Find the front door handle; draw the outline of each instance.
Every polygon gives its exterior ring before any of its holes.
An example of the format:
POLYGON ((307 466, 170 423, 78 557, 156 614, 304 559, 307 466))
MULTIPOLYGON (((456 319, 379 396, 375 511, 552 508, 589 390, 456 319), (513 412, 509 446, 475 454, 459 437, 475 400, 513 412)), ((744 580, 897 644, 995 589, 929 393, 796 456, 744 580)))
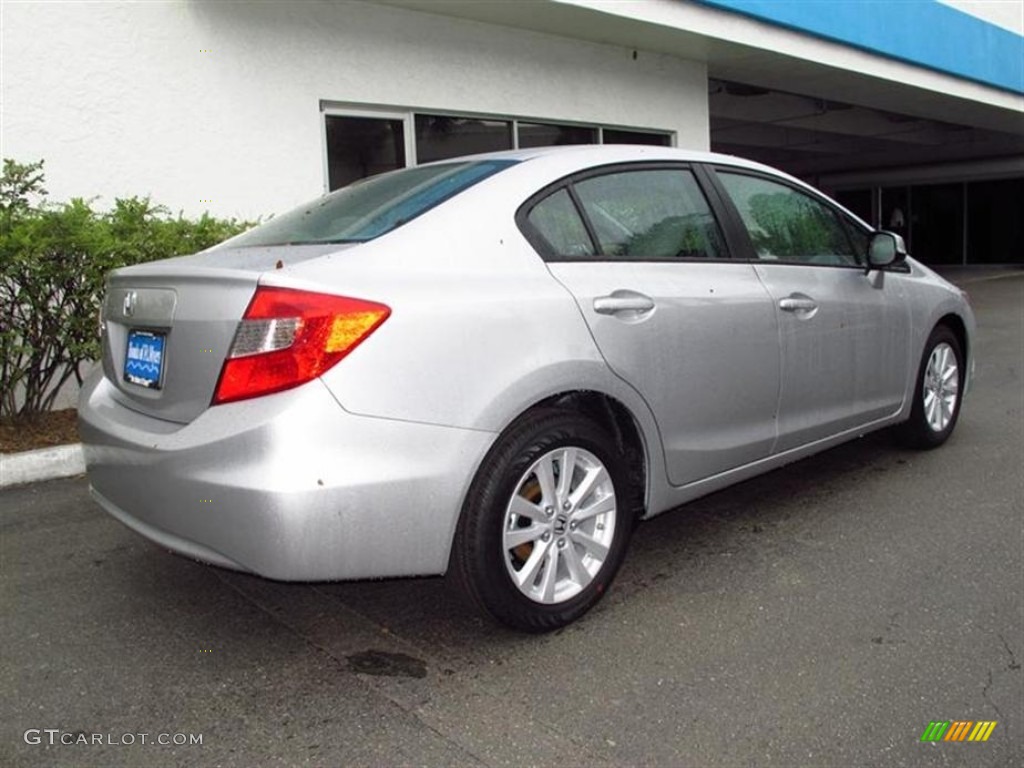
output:
POLYGON ((649 312, 655 308, 655 300, 641 294, 616 295, 614 294, 595 298, 593 304, 595 313, 610 315, 629 312, 640 313, 649 312))
POLYGON ((817 303, 812 299, 804 297, 788 297, 782 299, 778 302, 781 310, 789 312, 808 312, 817 309, 817 303))

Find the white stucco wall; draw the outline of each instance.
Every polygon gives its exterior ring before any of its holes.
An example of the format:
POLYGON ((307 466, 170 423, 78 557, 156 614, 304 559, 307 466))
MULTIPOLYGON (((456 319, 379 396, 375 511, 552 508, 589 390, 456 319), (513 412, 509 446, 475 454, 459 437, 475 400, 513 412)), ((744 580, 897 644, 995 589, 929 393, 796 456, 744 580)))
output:
POLYGON ((2 155, 24 161, 46 158, 47 186, 54 200, 100 194, 107 203, 117 196, 151 194, 156 201, 193 215, 206 209, 218 215, 250 217, 280 211, 322 192, 324 183, 321 101, 354 102, 599 123, 676 131, 678 146, 705 149, 709 142, 705 65, 668 56, 606 45, 359 2, 244 3, 195 0, 178 2, 2 3, 2 155))

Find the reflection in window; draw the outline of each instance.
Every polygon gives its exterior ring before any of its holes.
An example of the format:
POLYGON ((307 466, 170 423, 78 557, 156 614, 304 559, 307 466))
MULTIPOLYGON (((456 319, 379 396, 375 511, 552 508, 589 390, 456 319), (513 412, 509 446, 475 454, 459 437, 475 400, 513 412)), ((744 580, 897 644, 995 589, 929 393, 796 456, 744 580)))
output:
POLYGON ((719 172, 719 177, 740 213, 759 258, 765 260, 781 260, 826 265, 856 265, 857 260, 848 236, 835 213, 820 202, 790 187, 760 178, 746 175, 719 172))
POLYGON ((449 163, 403 169, 364 180, 345 187, 273 219, 226 242, 232 247, 239 247, 325 243, 366 242, 395 229, 484 179, 514 164, 510 159, 473 162, 449 163))
POLYGON ((326 135, 329 189, 334 190, 345 186, 359 179, 404 167, 406 163, 403 120, 399 119, 368 118, 326 115, 326 135))
POLYGON ((518 144, 520 148, 590 144, 597 144, 597 130, 591 127, 518 122, 518 144))
POLYGON ((416 149, 417 161, 423 163, 467 155, 512 149, 512 125, 511 121, 432 115, 416 114, 415 119, 416 149))
POLYGON ((684 258, 722 258, 725 252, 718 226, 700 189, 691 173, 685 170, 645 170, 609 174, 586 179, 574 185, 585 212, 597 236, 602 253, 609 256, 643 259, 684 258))
POLYGON ((534 206, 529 215, 528 220, 537 233, 541 235, 552 255, 567 258, 593 256, 594 252, 591 241, 577 210, 566 190, 562 188, 534 206))
POLYGON ((854 249, 855 255, 859 264, 867 264, 869 246, 871 237, 871 232, 865 230, 863 226, 851 218, 841 214, 842 220, 854 249))

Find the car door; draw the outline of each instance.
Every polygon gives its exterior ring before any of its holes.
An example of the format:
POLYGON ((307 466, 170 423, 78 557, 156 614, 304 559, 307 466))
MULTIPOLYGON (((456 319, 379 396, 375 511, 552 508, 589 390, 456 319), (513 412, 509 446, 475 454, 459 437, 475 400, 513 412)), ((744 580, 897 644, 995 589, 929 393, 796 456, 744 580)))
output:
POLYGON ((777 452, 788 450, 891 415, 902 406, 910 363, 910 314, 898 274, 864 269, 867 236, 857 224, 822 199, 786 181, 750 172, 719 167, 715 172, 722 192, 733 207, 730 215, 738 216, 749 239, 746 247, 757 274, 773 299, 779 328, 782 365, 777 452))
POLYGON ((573 294, 600 350, 612 370, 641 393, 657 419, 671 484, 683 485, 768 456, 776 437, 775 421, 780 371, 777 322, 771 300, 750 263, 731 261, 722 232, 691 167, 670 164, 634 164, 607 168, 570 178, 536 196, 520 210, 519 220, 524 232, 545 257, 552 274, 573 294))

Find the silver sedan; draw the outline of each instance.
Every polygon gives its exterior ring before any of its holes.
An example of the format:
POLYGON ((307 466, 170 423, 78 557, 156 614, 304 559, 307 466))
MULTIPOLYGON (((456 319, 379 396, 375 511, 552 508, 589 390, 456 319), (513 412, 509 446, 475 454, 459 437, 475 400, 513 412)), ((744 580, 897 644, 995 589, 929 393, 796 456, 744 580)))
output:
POLYGON ((202 253, 112 272, 103 306, 104 366, 82 389, 79 413, 92 494, 111 515, 163 547, 202 561, 282 580, 331 580, 450 573, 487 613, 524 631, 548 631, 578 618, 605 593, 623 559, 634 523, 703 495, 885 426, 924 449, 942 444, 954 429, 972 368, 973 315, 964 294, 907 255, 899 236, 871 228, 817 191, 775 170, 731 157, 651 147, 587 146, 482 155, 409 168, 358 182, 202 253))

